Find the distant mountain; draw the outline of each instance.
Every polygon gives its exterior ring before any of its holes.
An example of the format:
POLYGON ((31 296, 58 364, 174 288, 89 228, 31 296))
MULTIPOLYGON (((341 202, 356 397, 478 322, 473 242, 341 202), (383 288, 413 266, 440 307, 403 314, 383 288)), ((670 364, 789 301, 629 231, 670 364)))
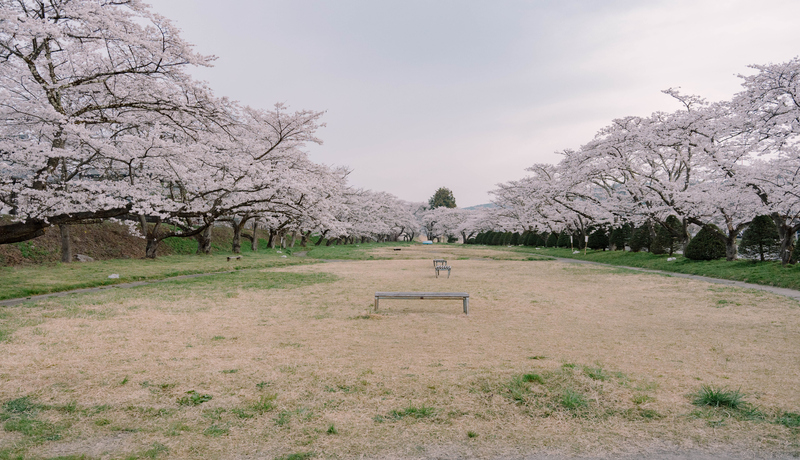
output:
POLYGON ((497 206, 493 203, 485 203, 487 204, 483 204, 467 207, 462 209, 472 210, 474 209, 489 208, 494 208, 497 206))

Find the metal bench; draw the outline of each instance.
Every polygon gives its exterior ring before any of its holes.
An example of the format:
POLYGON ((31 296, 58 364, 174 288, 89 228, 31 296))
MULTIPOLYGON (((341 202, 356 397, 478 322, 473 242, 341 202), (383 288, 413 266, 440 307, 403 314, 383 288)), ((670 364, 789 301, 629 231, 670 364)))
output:
POLYGON ((443 259, 434 259, 433 262, 436 275, 437 279, 440 271, 447 270, 448 274, 448 278, 449 278, 451 271, 451 267, 447 264, 447 260, 443 259))
POLYGON ((375 303, 374 308, 377 313, 380 299, 395 299, 418 300, 462 300, 464 314, 468 314, 469 308, 469 294, 464 292, 375 292, 375 303))

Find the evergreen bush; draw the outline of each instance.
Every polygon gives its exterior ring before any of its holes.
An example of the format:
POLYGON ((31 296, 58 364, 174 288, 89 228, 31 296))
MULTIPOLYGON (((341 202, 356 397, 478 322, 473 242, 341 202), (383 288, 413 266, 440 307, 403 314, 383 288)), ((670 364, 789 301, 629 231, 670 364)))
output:
POLYGON ((548 236, 546 241, 545 243, 545 247, 555 247, 557 246, 558 238, 558 234, 554 232, 551 232, 548 236))
POLYGON ((570 242, 570 233, 569 233, 565 231, 561 232, 558 236, 557 242, 557 246, 561 248, 569 248, 572 246, 570 242))
POLYGON ((672 247, 673 239, 668 229, 660 224, 655 224, 656 228, 656 235, 649 247, 650 252, 654 254, 665 254, 672 247))
POLYGON ((598 250, 604 250, 608 247, 609 239, 605 229, 599 228, 590 233, 587 245, 589 249, 598 250))
POLYGON ((504 235, 502 232, 494 232, 492 239, 491 245, 501 245, 504 235))
POLYGON ((649 250, 654 254, 663 254, 668 253, 670 256, 676 250, 683 232, 683 226, 681 221, 674 215, 670 215, 663 224, 657 224, 656 229, 656 238, 651 243, 649 250))
POLYGON ((790 263, 795 264, 799 262, 800 262, 800 239, 799 239, 794 242, 794 247, 790 261, 790 263))
POLYGON ((780 246, 780 240, 776 225, 771 217, 766 215, 760 215, 753 219, 747 229, 743 232, 741 242, 738 249, 739 253, 748 258, 759 258, 762 262, 767 258, 777 258, 780 246))
POLYGON ((726 257, 726 248, 725 244, 720 237, 720 231, 715 225, 711 224, 703 227, 690 241, 686 248, 684 256, 689 259, 694 260, 714 260, 726 257))
POLYGON ((520 237, 519 233, 515 232, 511 235, 510 242, 510 244, 513 246, 518 246, 520 237))
POLYGON ((648 225, 643 225, 632 230, 631 236, 629 241, 629 245, 632 252, 638 252, 645 248, 649 249, 650 243, 650 234, 648 225))
POLYGON ((609 237, 609 243, 610 247, 614 250, 625 250, 625 248, 629 238, 630 238, 631 228, 629 224, 625 224, 622 226, 613 228, 609 237))

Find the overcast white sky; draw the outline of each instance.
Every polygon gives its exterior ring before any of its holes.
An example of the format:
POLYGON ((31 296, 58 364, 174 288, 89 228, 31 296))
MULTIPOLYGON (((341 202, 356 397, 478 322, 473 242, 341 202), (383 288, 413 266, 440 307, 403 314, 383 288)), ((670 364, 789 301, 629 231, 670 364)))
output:
POLYGON ((614 118, 677 110, 679 105, 659 91, 672 87, 713 100, 728 99, 741 88, 737 74, 753 73, 746 65, 788 61, 800 53, 800 0, 690 0, 638 1, 564 0, 559 1, 379 0, 147 0, 159 14, 174 20, 199 53, 218 56, 215 67, 194 72, 197 78, 208 81, 216 93, 255 107, 269 108, 277 101, 296 109, 326 110, 326 126, 318 133, 325 143, 308 149, 314 161, 351 167, 350 184, 396 195, 409 201, 426 201, 439 186, 452 189, 460 208, 489 202, 495 184, 524 177, 526 167, 539 162, 557 163, 558 151, 583 145, 614 118))

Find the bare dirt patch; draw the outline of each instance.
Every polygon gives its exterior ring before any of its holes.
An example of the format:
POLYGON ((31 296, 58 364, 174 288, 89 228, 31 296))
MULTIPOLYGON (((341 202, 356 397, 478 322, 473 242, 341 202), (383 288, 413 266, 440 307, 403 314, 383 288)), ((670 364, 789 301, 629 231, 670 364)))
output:
POLYGON ((4 310, 22 325, 0 348, 0 402, 27 396, 47 406, 39 415, 62 427, 59 440, 31 441, 26 453, 44 456, 62 455, 65 446, 81 446, 79 439, 108 439, 116 433, 130 433, 123 447, 100 456, 129 454, 133 446, 160 446, 166 458, 266 458, 306 452, 339 457, 422 458, 454 452, 463 457, 509 457, 538 454, 599 455, 648 451, 668 445, 680 450, 721 446, 762 453, 800 453, 797 429, 771 422, 779 413, 800 413, 800 364, 796 351, 800 338, 800 310, 796 301, 762 292, 726 288, 695 281, 602 267, 533 261, 489 260, 507 255, 488 250, 442 253, 454 269, 450 278, 435 278, 430 259, 441 254, 402 249, 404 260, 342 262, 285 268, 280 272, 336 275, 338 281, 292 289, 166 289, 159 287, 88 295, 69 302, 54 299, 35 307, 10 307, 4 310), (733 411, 700 408, 691 404, 691 396, 703 383, 740 389, 764 417, 747 417, 733 411), (470 315, 462 314, 460 301, 382 300, 380 312, 371 311, 375 291, 469 291, 470 315), (196 405, 178 403, 195 394, 213 398, 196 405))

